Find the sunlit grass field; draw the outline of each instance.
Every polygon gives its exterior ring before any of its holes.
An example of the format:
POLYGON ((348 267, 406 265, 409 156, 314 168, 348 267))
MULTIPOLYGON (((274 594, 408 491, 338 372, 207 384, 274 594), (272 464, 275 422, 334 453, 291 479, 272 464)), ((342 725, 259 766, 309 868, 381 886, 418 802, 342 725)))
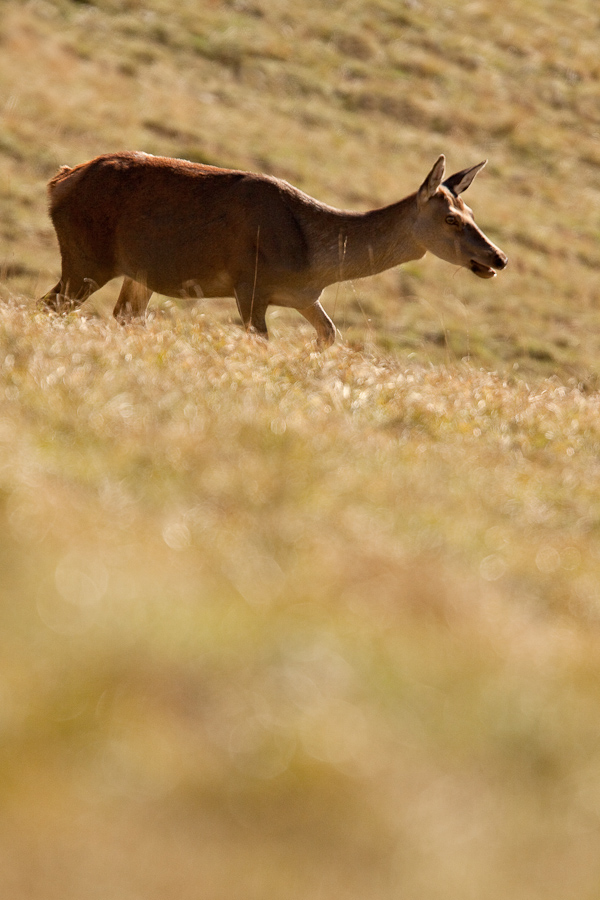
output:
POLYGON ((600 63, 597 58, 598 12, 590 0, 518 3, 374 2, 97 2, 3 3, 0 36, 0 896, 18 900, 99 899, 410 900, 595 900, 600 890, 600 324, 600 63), (46 210, 45 183, 58 167, 123 147, 276 173, 324 201, 357 210, 393 201, 414 190, 442 151, 452 171, 490 159, 466 197, 483 229, 509 255, 509 268, 490 284, 429 256, 387 274, 327 290, 323 303, 341 332, 333 348, 318 354, 311 330, 297 313, 270 312, 268 345, 242 333, 232 300, 185 304, 154 297, 146 326, 119 327, 109 315, 119 285, 108 286, 76 315, 48 318, 35 302, 59 277, 59 253, 46 210))

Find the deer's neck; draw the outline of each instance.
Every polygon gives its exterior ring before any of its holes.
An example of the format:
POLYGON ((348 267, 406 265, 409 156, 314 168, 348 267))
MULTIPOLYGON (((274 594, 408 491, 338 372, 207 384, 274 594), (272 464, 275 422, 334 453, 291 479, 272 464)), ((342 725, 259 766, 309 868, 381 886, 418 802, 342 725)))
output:
POLYGON ((314 265, 324 284, 369 276, 424 255, 426 249, 414 238, 414 224, 417 214, 416 194, 389 206, 362 213, 356 213, 333 210, 328 214, 326 229, 317 228, 313 234, 314 248, 314 265))

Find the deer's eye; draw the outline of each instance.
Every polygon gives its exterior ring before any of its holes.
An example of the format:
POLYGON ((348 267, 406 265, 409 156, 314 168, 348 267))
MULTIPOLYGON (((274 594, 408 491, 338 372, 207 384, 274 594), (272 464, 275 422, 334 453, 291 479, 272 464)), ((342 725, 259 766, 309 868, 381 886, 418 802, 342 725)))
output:
POLYGON ((447 224, 452 225, 456 225, 458 220, 455 216, 451 215, 447 216, 445 220, 447 224))

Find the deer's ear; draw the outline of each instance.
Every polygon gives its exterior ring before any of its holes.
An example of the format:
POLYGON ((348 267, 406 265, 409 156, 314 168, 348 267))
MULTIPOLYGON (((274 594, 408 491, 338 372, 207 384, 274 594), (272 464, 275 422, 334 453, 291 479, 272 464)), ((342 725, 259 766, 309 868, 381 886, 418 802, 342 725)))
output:
POLYGON ((468 188, 479 171, 487 164, 487 159, 482 162, 470 168, 463 170, 451 176, 444 182, 444 186, 447 188, 456 196, 463 192, 468 188))
POLYGON ((441 154, 418 191, 417 197, 420 204, 427 202, 436 192, 442 183, 445 171, 445 156, 441 154))

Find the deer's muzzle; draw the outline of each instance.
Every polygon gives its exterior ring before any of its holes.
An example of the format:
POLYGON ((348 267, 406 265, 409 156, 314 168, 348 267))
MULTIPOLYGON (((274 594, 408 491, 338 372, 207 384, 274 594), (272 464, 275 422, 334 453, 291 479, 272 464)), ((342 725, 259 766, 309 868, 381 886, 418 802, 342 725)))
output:
POLYGON ((496 271, 501 271, 506 267, 508 260, 505 254, 499 251, 491 262, 491 265, 485 265, 473 259, 470 261, 469 266, 472 272, 481 278, 488 279, 496 276, 496 271))

